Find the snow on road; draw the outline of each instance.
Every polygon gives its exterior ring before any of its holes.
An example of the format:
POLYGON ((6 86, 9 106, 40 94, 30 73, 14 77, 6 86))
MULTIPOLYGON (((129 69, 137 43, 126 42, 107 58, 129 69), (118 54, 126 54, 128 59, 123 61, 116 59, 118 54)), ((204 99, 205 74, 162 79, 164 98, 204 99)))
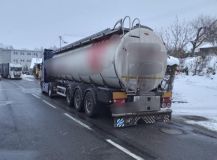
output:
POLYGON ((177 115, 185 117, 191 117, 196 116, 204 117, 206 118, 197 119, 199 118, 193 119, 185 119, 186 122, 190 124, 195 124, 200 125, 207 128, 211 130, 217 131, 217 76, 210 77, 202 76, 192 76, 178 75, 175 80, 173 98, 174 103, 173 104, 173 111, 174 115, 177 115))
POLYGON ((34 81, 34 76, 33 75, 29 75, 23 74, 22 77, 22 79, 29 81, 34 81))

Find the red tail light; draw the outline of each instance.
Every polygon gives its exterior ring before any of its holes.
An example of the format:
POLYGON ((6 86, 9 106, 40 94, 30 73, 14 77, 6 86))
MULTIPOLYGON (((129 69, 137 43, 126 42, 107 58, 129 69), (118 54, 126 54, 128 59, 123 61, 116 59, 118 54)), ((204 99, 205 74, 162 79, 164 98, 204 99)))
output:
POLYGON ((114 99, 114 103, 119 106, 121 106, 125 103, 125 99, 114 99))
POLYGON ((170 108, 171 106, 171 97, 163 97, 162 100, 162 108, 170 108))

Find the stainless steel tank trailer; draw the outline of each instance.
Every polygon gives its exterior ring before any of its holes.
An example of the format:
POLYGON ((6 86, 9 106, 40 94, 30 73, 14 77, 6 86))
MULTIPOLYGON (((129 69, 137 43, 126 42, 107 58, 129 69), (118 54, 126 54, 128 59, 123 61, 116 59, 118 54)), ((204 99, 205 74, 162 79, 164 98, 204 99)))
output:
POLYGON ((77 111, 84 111, 90 117, 96 116, 102 104, 106 104, 110 106, 115 127, 122 127, 136 125, 140 119, 147 123, 152 123, 158 121, 167 121, 171 119, 171 109, 166 108, 162 109, 163 96, 164 92, 159 87, 164 77, 167 65, 167 52, 161 39, 155 34, 151 28, 141 25, 138 18, 134 19, 131 24, 131 20, 128 16, 116 22, 112 29, 109 28, 85 38, 55 50, 51 50, 45 49, 43 58, 41 84, 42 92, 46 92, 51 98, 55 95, 60 95, 65 97, 69 106, 74 106, 77 111), (128 19, 129 26, 125 28, 124 24, 128 19))

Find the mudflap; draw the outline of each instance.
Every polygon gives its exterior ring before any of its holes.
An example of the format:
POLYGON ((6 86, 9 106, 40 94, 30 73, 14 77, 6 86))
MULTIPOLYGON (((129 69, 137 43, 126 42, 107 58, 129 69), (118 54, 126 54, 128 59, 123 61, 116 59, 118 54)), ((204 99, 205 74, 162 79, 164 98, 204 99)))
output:
POLYGON ((172 109, 167 109, 167 110, 163 110, 154 112, 141 112, 137 113, 117 114, 112 114, 113 119, 114 123, 114 127, 119 128, 127 127, 131 126, 135 126, 140 120, 140 122, 144 122, 145 124, 149 124, 157 122, 167 122, 171 120, 172 109))

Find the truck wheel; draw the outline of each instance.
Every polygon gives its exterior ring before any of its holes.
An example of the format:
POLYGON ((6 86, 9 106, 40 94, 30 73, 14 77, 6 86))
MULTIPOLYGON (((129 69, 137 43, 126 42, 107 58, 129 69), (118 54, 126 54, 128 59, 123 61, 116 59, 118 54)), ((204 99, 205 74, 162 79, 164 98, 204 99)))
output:
POLYGON ((42 94, 46 94, 45 93, 43 90, 43 82, 40 82, 41 92, 42 94))
POLYGON ((81 112, 83 109, 83 103, 82 92, 80 88, 77 88, 75 91, 73 101, 74 99, 74 106, 77 111, 81 112))
POLYGON ((71 92, 68 90, 71 88, 67 89, 66 96, 66 100, 69 107, 72 107, 73 105, 73 97, 71 96, 71 92))
POLYGON ((85 113, 86 113, 88 117, 95 117, 97 113, 98 110, 97 109, 98 105, 96 100, 95 95, 93 91, 87 91, 87 93, 85 95, 84 101, 84 105, 85 113))
POLYGON ((48 91, 48 96, 51 98, 53 98, 53 89, 52 84, 49 84, 48 91))

